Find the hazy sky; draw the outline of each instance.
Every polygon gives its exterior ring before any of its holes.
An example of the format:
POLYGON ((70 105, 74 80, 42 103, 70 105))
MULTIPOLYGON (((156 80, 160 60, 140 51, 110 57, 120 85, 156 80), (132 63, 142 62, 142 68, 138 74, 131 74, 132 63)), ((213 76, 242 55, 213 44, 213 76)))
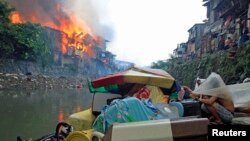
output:
POLYGON ((108 13, 107 17, 114 30, 113 39, 108 45, 108 50, 117 55, 116 59, 128 61, 133 62, 138 66, 149 66, 152 62, 156 62, 158 60, 163 60, 168 59, 170 54, 172 54, 174 49, 176 48, 178 43, 186 42, 188 38, 188 34, 187 30, 197 23, 202 23, 203 20, 206 19, 206 7, 202 6, 202 0, 171 0, 173 1, 165 0, 109 0, 108 7, 108 13))

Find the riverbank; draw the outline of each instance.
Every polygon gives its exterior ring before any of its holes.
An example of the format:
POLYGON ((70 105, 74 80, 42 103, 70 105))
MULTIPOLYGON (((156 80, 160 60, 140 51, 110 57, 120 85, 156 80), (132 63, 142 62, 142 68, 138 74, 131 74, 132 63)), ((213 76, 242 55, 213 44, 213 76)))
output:
POLYGON ((14 74, 6 73, 0 73, 0 90, 7 90, 22 89, 26 90, 45 89, 62 89, 77 88, 81 88, 81 87, 86 85, 86 81, 87 82, 85 78, 69 77, 62 77, 64 76, 58 77, 53 77, 45 75, 39 74, 40 75, 24 74, 18 74, 12 73, 14 74))
POLYGON ((167 71, 177 80, 183 85, 186 85, 190 87, 194 88, 195 80, 197 77, 202 78, 206 78, 212 73, 210 72, 215 72, 221 76, 224 81, 227 85, 239 83, 242 83, 245 79, 250 77, 250 53, 249 55, 250 49, 250 42, 247 42, 247 43, 237 49, 234 59, 232 59, 229 55, 229 54, 228 50, 218 51, 211 53, 209 53, 201 58, 196 58, 192 60, 182 60, 178 58, 173 59, 169 63, 169 67, 167 71))

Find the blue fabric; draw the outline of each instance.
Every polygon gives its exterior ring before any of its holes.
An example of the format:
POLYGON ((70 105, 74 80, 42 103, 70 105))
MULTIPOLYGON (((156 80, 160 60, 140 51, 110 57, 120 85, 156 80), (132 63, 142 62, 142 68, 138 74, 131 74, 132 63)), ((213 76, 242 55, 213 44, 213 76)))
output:
POLYGON ((176 80, 175 84, 176 82, 175 86, 176 88, 176 92, 179 92, 181 90, 181 86, 176 80))
POLYGON ((244 35, 240 36, 238 44, 240 46, 245 42, 249 40, 249 36, 246 34, 242 34, 244 35))
POLYGON ((171 106, 175 106, 178 110, 179 116, 182 117, 183 117, 184 113, 184 109, 183 105, 179 102, 170 102, 169 105, 171 106))
POLYGON ((111 125, 115 122, 121 123, 139 121, 143 121, 147 120, 156 119, 157 113, 156 115, 156 110, 150 101, 141 101, 138 99, 134 97, 130 97, 123 99, 119 99, 112 101, 111 105, 107 106, 105 106, 100 115, 95 120, 93 125, 93 129, 100 132, 105 133, 110 125, 111 125))

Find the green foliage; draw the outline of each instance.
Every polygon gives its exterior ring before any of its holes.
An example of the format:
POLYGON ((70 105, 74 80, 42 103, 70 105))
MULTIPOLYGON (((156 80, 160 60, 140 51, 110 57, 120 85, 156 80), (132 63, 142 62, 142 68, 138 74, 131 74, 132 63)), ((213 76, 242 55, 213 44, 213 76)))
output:
POLYGON ((48 64, 49 64, 49 58, 52 59, 49 56, 51 51, 49 47, 49 42, 44 38, 44 34, 42 32, 42 27, 38 24, 27 23, 21 24, 14 24, 10 23, 9 17, 11 13, 14 9, 9 5, 6 2, 0 1, 0 53, 1 51, 0 59, 11 59, 22 60, 35 61, 39 60, 43 65, 48 64))
POLYGON ((11 7, 8 3, 4 1, 0 1, 0 22, 1 20, 0 25, 6 25, 10 23, 9 17, 10 13, 15 9, 11 7))
POLYGON ((159 61, 155 62, 157 63, 153 62, 151 66, 153 68, 160 68, 166 70, 168 69, 169 65, 169 63, 165 60, 161 60, 159 61))
POLYGON ((164 62, 163 64, 161 60, 156 63, 153 63, 152 67, 158 67, 156 68, 166 69, 167 67, 167 72, 168 72, 178 81, 183 85, 188 85, 186 86, 194 87, 194 80, 198 77, 202 78, 206 78, 212 73, 210 72, 215 72, 221 75, 226 84, 232 84, 237 83, 242 81, 240 77, 249 77, 250 75, 250 41, 249 41, 239 48, 237 50, 235 60, 229 59, 228 56, 228 52, 226 51, 219 51, 212 54, 206 56, 201 59, 192 60, 178 64, 178 59, 171 56, 171 58, 166 61, 162 61, 164 62))
POLYGON ((25 60, 34 61, 36 60, 38 56, 43 56, 50 53, 50 50, 47 43, 46 44, 46 40, 43 39, 42 31, 42 27, 41 26, 37 24, 26 23, 24 24, 16 24, 9 26, 9 28, 0 31, 0 43, 1 43, 0 47, 0 51, 3 52, 0 57, 0 58, 5 59, 10 59, 25 60))
POLYGON ((249 77, 250 75, 250 41, 249 41, 242 46, 240 48, 237 52, 236 56, 238 59, 238 65, 241 66, 244 71, 244 74, 249 77))
POLYGON ((11 5, 7 5, 9 4, 3 1, 0 1, 0 50, 1 54, 0 55, 0 59, 5 58, 11 55, 14 51, 14 47, 9 37, 9 31, 8 31, 10 27, 10 23, 9 16, 10 14, 14 9, 9 6, 11 5))
POLYGON ((12 28, 11 33, 15 41, 15 51, 14 55, 15 59, 19 59, 30 60, 35 61, 37 56, 40 56, 49 53, 49 49, 47 45, 46 47, 45 41, 42 37, 42 28, 40 25, 36 24, 27 23, 25 24, 16 24, 12 26, 12 28))
POLYGON ((1 41, 0 39, 0 53, 1 51, 0 59, 7 58, 9 58, 7 57, 14 53, 14 48, 6 42, 5 41, 1 41))

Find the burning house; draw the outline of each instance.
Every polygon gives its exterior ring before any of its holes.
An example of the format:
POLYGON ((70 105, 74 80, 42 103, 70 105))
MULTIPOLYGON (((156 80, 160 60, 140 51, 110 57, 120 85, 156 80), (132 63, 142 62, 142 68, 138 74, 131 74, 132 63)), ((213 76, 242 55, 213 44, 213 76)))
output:
POLYGON ((69 7, 69 5, 64 5, 65 1, 55 0, 39 0, 35 1, 25 0, 19 1, 13 0, 9 0, 10 4, 14 6, 16 10, 11 14, 10 19, 14 24, 26 23, 28 22, 41 24, 44 28, 44 36, 50 41, 51 51, 54 65, 62 67, 72 66, 79 71, 83 71, 83 73, 87 73, 88 69, 96 68, 97 63, 95 62, 100 62, 104 64, 103 66, 111 64, 110 63, 115 56, 111 53, 106 51, 106 44, 105 40, 95 32, 95 34, 85 21, 84 18, 77 13, 72 12, 69 7), (104 53, 105 57, 102 57, 104 53))

